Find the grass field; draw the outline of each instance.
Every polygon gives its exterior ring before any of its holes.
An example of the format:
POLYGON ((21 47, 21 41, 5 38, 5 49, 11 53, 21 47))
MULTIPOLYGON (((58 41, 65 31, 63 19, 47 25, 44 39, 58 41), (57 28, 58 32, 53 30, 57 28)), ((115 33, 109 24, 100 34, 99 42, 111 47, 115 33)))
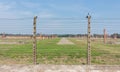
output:
MULTIPOLYGON (((70 38, 68 39, 74 43, 74 45, 57 45, 61 38, 55 38, 57 39, 53 39, 39 40, 37 42, 37 60, 39 64, 78 64, 86 64, 87 48, 87 43, 86 39, 82 39, 70 38)), ((26 43, 24 44, 0 44, 0 64, 32 64, 32 55, 33 57, 32 50, 32 40, 0 40, 1 43, 2 41, 9 42, 15 42, 13 41, 19 42, 23 41, 26 43)), ((96 41, 92 41, 91 45, 92 51, 92 61, 91 61, 93 65, 99 64, 103 65, 120 65, 120 44, 103 44, 103 41, 101 40, 94 40, 96 41)))

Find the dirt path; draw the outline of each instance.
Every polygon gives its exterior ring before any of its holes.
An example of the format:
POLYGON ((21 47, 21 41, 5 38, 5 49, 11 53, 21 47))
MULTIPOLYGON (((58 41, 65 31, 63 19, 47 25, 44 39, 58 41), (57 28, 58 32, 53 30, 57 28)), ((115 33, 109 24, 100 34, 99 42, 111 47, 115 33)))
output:
POLYGON ((10 45, 17 44, 26 44, 23 42, 0 42, 0 44, 10 44, 8 45, 12 44, 10 45))
POLYGON ((63 38, 56 44, 61 45, 65 45, 66 44, 73 45, 74 43, 69 40, 65 38, 63 38))
POLYGON ((19 44, 16 42, 0 42, 0 44, 19 44))
POLYGON ((92 66, 78 65, 0 65, 0 72, 120 72, 120 66, 92 66))

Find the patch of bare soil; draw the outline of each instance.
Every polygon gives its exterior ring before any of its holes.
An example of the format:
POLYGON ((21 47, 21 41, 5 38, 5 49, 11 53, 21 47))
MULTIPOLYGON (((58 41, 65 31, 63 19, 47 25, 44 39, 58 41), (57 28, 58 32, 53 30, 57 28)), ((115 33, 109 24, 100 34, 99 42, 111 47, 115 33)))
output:
POLYGON ((65 38, 63 38, 56 44, 61 45, 66 45, 64 44, 70 45, 74 45, 74 43, 69 40, 65 38))
POLYGON ((0 44, 26 44, 28 42, 24 42, 21 41, 17 42, 0 42, 0 44))
POLYGON ((0 72, 120 72, 120 66, 89 66, 75 65, 0 65, 0 72))

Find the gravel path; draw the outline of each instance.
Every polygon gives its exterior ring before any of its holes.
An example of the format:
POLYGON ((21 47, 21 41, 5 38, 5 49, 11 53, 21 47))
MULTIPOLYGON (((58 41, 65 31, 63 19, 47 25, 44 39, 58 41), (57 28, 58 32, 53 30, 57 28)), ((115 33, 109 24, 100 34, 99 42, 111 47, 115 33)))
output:
POLYGON ((69 40, 65 38, 63 38, 56 44, 61 45, 65 45, 66 44, 73 45, 74 43, 69 40))
POLYGON ((0 44, 25 44, 25 42, 0 42, 0 44))
POLYGON ((16 42, 0 42, 0 44, 19 44, 16 42))
POLYGON ((0 65, 0 72, 120 72, 120 66, 89 66, 75 65, 0 65))

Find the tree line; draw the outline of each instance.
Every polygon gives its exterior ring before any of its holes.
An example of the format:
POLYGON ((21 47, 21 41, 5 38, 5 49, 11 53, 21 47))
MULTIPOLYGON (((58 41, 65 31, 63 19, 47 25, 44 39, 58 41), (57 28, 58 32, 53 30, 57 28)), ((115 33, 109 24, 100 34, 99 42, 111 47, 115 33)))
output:
MULTIPOLYGON (((37 34, 37 36, 41 36, 39 35, 44 36, 51 36, 64 37, 87 37, 87 34, 37 34)), ((1 33, 0 36, 4 36, 2 35, 7 36, 32 36, 32 34, 7 34, 3 33, 5 34, 1 33)), ((120 38, 120 34, 116 33, 114 33, 110 35, 107 35, 107 37, 111 37, 112 38, 117 37, 115 38, 120 38)), ((100 38, 104 37, 104 34, 92 34, 91 37, 95 37, 100 38)))

